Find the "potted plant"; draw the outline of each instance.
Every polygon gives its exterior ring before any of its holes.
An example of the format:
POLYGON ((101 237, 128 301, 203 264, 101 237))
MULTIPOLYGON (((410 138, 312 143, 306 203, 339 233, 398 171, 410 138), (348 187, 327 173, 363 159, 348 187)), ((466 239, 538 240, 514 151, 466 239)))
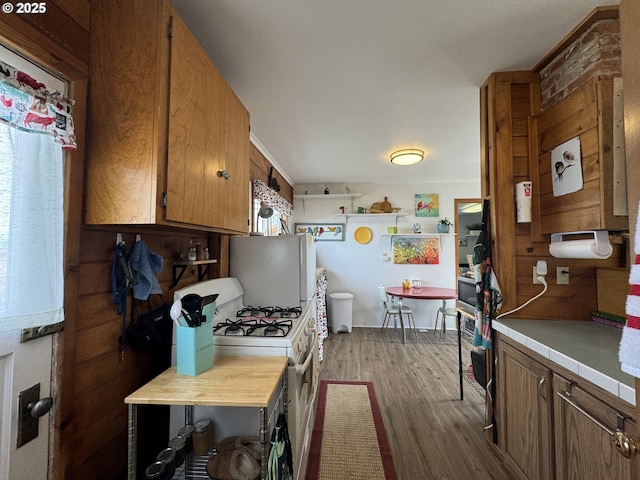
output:
POLYGON ((447 217, 443 217, 445 218, 440 219, 438 224, 437 225, 437 232, 440 233, 449 233, 450 227, 452 223, 447 217))

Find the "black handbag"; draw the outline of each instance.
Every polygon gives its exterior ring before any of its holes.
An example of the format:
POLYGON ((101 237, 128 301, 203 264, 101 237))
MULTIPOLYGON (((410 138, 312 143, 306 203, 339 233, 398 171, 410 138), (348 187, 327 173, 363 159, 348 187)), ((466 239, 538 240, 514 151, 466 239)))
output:
POLYGON ((170 307, 161 295, 163 303, 156 307, 152 308, 149 300, 147 300, 148 308, 146 312, 140 314, 136 323, 132 308, 132 315, 130 323, 125 332, 127 341, 134 349, 143 350, 152 347, 162 346, 171 344, 172 336, 172 327, 173 323, 170 317, 170 307))

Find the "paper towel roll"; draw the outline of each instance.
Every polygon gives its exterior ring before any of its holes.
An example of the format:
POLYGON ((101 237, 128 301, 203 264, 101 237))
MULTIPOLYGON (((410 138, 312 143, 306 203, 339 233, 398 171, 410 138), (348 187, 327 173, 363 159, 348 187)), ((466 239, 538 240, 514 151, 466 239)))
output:
POLYGON ((532 203, 532 181, 526 181, 524 182, 520 182, 516 184, 516 191, 515 195, 516 199, 516 214, 518 223, 528 223, 532 221, 531 215, 532 203))
POLYGON ((549 251, 552 256, 558 258, 593 259, 605 259, 610 257, 613 251, 613 247, 608 243, 600 244, 600 251, 596 251, 596 243, 595 239, 588 239, 586 240, 579 240, 552 242, 549 246, 549 251))

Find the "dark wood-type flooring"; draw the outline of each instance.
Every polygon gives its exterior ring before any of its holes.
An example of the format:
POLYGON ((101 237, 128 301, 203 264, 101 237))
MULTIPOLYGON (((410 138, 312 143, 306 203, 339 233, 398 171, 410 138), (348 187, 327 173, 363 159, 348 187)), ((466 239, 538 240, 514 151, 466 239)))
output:
MULTIPOLYGON (((441 341, 438 333, 420 331, 417 341, 413 335, 408 336, 407 344, 403 344, 399 330, 389 330, 386 339, 377 328, 354 328, 352 333, 331 333, 324 343, 325 358, 322 364, 320 379, 346 381, 372 381, 375 387, 399 480, 462 479, 511 479, 487 442, 484 427, 484 397, 464 381, 464 400, 460 401, 457 360, 457 341, 455 332, 444 333, 441 341)), ((463 340, 463 365, 470 365, 470 343, 463 340)))

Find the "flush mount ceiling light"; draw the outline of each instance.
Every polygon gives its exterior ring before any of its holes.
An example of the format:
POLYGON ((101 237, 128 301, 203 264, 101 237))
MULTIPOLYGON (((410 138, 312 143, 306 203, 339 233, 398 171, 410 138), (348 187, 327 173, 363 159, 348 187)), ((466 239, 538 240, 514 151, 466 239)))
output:
POLYGON ((403 149, 391 153, 390 158, 391 163, 398 165, 410 165, 415 164, 423 160, 424 156, 424 151, 419 149, 403 149))

